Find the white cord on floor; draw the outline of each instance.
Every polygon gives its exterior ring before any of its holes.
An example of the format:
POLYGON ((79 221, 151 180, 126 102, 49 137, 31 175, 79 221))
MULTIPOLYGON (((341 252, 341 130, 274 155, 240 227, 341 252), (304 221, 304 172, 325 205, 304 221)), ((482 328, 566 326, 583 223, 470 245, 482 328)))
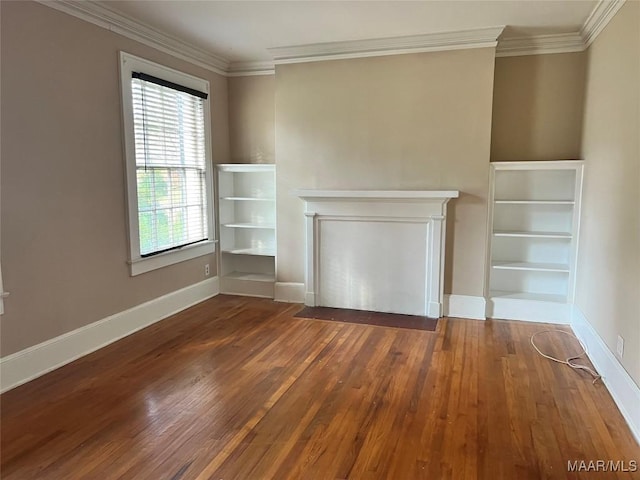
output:
POLYGON ((587 366, 574 363, 574 361, 587 355, 586 347, 581 340, 571 333, 561 330, 553 329, 537 332, 531 336, 530 341, 534 349, 543 357, 556 362, 567 365, 574 369, 586 371, 594 377, 593 383, 595 384, 598 379, 602 377, 593 369, 587 366), (562 360, 543 353, 535 344, 534 339, 538 334, 557 332, 570 336, 579 342, 583 352, 578 355, 570 357, 565 360, 562 360))

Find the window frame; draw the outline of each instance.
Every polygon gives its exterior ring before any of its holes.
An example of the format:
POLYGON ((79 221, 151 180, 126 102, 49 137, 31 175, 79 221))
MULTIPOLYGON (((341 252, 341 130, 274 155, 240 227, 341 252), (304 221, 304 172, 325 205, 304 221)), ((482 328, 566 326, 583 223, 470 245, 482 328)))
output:
POLYGON ((130 275, 134 276, 205 255, 215 253, 214 192, 211 140, 211 114, 210 110, 211 98, 209 82, 205 80, 121 51, 120 56, 120 81, 121 85, 124 156, 125 164, 127 217, 129 244, 129 257, 127 261, 130 267, 130 275), (206 217, 209 239, 172 250, 145 257, 141 257, 140 248, 138 208, 137 174, 135 151, 135 138, 131 78, 134 70, 207 93, 208 97, 204 102, 205 154, 205 173, 206 217))

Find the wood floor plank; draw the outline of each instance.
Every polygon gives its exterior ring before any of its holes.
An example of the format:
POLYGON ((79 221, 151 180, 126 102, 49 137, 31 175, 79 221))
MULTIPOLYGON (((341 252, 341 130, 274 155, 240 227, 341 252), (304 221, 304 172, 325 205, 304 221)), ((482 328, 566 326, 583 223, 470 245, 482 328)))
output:
MULTIPOLYGON (((0 474, 3 479, 165 479, 169 480, 220 479, 256 480, 269 479, 393 479, 623 479, 640 478, 638 472, 567 472, 567 461, 586 460, 640 461, 640 450, 602 382, 593 383, 590 376, 540 357, 528 341, 533 333, 557 327, 523 322, 440 319, 435 332, 294 318, 300 306, 266 300, 220 295, 0 396, 0 474)), ((576 346, 570 336, 549 332, 536 338, 541 347, 558 356, 569 356, 576 346)))

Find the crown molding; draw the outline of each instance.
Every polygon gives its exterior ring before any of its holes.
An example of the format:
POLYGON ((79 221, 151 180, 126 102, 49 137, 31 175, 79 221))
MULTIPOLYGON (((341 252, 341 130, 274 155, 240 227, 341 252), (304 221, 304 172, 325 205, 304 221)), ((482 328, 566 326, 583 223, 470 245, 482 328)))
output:
POLYGON ((333 42, 281 47, 267 49, 273 56, 275 65, 284 64, 331 60, 426 52, 487 47, 494 47, 505 26, 494 27, 453 32, 447 32, 388 38, 333 42))
POLYGON ((589 16, 580 30, 580 34, 582 38, 586 48, 589 47, 625 2, 625 0, 600 0, 589 16))
POLYGON ((139 42, 206 69, 222 75, 227 75, 229 67, 229 61, 200 48, 189 44, 179 39, 161 32, 148 25, 121 14, 100 3, 79 0, 57 0, 53 1, 35 0, 42 5, 58 10, 139 42))
POLYGON ((540 35, 529 37, 524 37, 508 38, 500 40, 496 52, 496 57, 523 56, 528 55, 579 52, 585 49, 583 38, 577 31, 572 33, 540 35))
POLYGON ((275 73, 275 65, 282 64, 426 52, 488 47, 496 47, 496 57, 578 52, 585 50, 595 39, 627 0, 600 0, 578 32, 502 39, 498 41, 505 27, 503 26, 452 32, 446 32, 399 37, 323 43, 281 47, 267 49, 275 61, 231 62, 225 58, 166 34, 146 24, 115 11, 104 2, 76 0, 35 0, 41 4, 71 15, 221 75, 232 77, 259 75, 271 75, 275 73))
POLYGON ((589 47, 622 6, 626 0, 600 0, 596 5, 580 30, 576 32, 562 34, 540 35, 529 37, 508 38, 500 40, 496 52, 497 57, 519 56, 545 54, 579 52, 589 47))
POLYGON ((275 75, 275 67, 273 61, 251 61, 249 62, 232 62, 229 67, 227 75, 230 77, 248 76, 267 75, 275 75))

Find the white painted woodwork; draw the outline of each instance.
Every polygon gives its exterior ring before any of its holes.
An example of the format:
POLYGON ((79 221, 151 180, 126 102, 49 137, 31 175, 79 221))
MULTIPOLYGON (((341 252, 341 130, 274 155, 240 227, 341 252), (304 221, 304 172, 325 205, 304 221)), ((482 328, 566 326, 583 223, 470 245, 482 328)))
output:
POLYGON ((490 219, 490 258, 487 266, 488 274, 487 316, 493 318, 503 318, 547 322, 569 323, 574 294, 576 257, 577 253, 583 161, 541 161, 537 162, 500 162, 491 164, 490 219))
POLYGON ((636 440, 640 446, 640 387, 634 381, 603 340, 593 327, 591 322, 577 306, 573 304, 572 309, 571 327, 575 334, 584 343, 589 359, 595 368, 602 376, 601 380, 604 383, 630 428, 636 440))
POLYGON ((275 164, 219 164, 217 168, 220 235, 220 288, 223 293, 274 298, 276 241, 275 230, 275 164))
POLYGON ((443 283, 446 206, 449 199, 458 197, 459 191, 370 191, 300 190, 294 193, 305 201, 306 234, 305 269, 305 303, 310 306, 325 306, 437 317, 443 315, 443 283))
POLYGON ((71 0, 38 0, 41 4, 61 11, 222 75, 232 76, 274 74, 274 56, 281 57, 282 51, 268 52, 267 47, 293 46, 298 49, 291 52, 284 48, 287 57, 310 58, 337 56, 352 58, 416 51, 428 51, 473 47, 492 39, 478 33, 499 25, 525 27, 526 35, 519 29, 508 29, 498 39, 496 56, 526 55, 582 51, 589 46, 623 4, 625 0, 565 2, 546 2, 544 10, 535 2, 497 2, 490 8, 486 2, 354 2, 362 4, 345 9, 340 2, 296 2, 290 2, 286 7, 289 16, 282 14, 283 7, 277 2, 260 2, 259 7, 242 2, 156 2, 153 9, 148 8, 147 2, 82 2, 71 0), (398 22, 388 21, 390 17, 402 19, 398 22), (234 19, 232 29, 228 21, 229 17, 234 19), (265 46, 264 38, 271 39, 270 44, 265 46), (290 16, 295 22, 287 21, 290 16))
POLYGON ((427 34, 360 40, 352 40, 327 43, 295 45, 291 46, 268 48, 269 53, 273 56, 275 65, 319 61, 360 58, 374 56, 403 54, 475 48, 489 48, 498 46, 498 38, 504 32, 505 26, 486 27, 461 31, 447 32, 436 32, 427 34))
MULTIPOLYGON (((138 185, 137 174, 133 99, 131 84, 132 72, 142 72, 203 92, 209 93, 210 85, 208 80, 196 77, 130 54, 120 50, 119 55, 120 90, 122 105, 122 116, 124 135, 125 170, 128 235, 129 241, 128 261, 131 277, 216 252, 216 242, 211 240, 215 235, 213 211, 210 207, 206 209, 207 234, 208 239, 174 249, 170 249, 150 256, 142 256, 140 249, 140 237, 138 217, 138 185)), ((205 205, 213 206, 213 172, 211 166, 212 151, 211 146, 211 102, 207 101, 203 103, 204 113, 205 151, 205 205)))
POLYGON ((0 358, 0 394, 43 375, 161 320, 177 313, 220 293, 218 276, 208 279, 143 303, 121 312, 116 313, 97 321, 7 356, 0 358))

